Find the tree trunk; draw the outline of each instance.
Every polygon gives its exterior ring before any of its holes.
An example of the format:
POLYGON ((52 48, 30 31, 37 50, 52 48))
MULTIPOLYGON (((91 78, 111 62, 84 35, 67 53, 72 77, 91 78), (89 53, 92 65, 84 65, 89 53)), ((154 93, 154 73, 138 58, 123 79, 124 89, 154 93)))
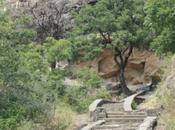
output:
POLYGON ((124 74, 124 72, 125 68, 120 68, 119 75, 119 80, 122 91, 124 95, 130 95, 131 93, 131 92, 127 86, 126 81, 124 74))
POLYGON ((55 61, 50 64, 51 70, 55 69, 56 67, 56 61, 55 61))
MULTIPOLYGON (((131 55, 133 50, 133 46, 132 43, 130 43, 126 42, 126 45, 128 45, 126 48, 122 50, 122 49, 120 50, 116 45, 114 48, 114 60, 116 64, 117 64, 119 69, 120 69, 119 78, 120 85, 122 89, 122 92, 126 95, 130 95, 131 93, 131 92, 127 86, 124 74, 126 66, 127 66, 128 60, 130 56, 131 55)), ((105 46, 107 46, 107 44, 111 44, 112 43, 111 34, 107 32, 103 32, 103 31, 99 29, 99 32, 102 37, 104 41, 105 46)))
POLYGON ((125 76, 124 74, 126 66, 127 66, 128 60, 131 54, 133 49, 132 44, 131 44, 128 46, 129 47, 124 50, 123 51, 119 50, 120 49, 116 47, 115 49, 114 60, 118 66, 120 70, 119 73, 119 79, 120 85, 122 89, 123 94, 128 95, 132 94, 131 93, 131 92, 127 86, 125 76))

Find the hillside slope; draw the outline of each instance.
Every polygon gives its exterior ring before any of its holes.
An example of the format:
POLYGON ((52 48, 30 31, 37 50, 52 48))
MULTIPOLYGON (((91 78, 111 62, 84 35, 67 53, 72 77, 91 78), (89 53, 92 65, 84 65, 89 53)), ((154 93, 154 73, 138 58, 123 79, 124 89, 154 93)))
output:
POLYGON ((157 130, 175 130, 175 117, 174 119, 175 113, 175 99, 174 101, 175 95, 175 75, 175 56, 173 56, 170 61, 166 61, 165 65, 166 63, 165 73, 162 79, 162 80, 158 86, 158 87, 155 93, 148 99, 147 100, 145 104, 145 108, 158 108, 158 107, 162 109, 162 110, 160 113, 160 115, 158 123, 157 130))

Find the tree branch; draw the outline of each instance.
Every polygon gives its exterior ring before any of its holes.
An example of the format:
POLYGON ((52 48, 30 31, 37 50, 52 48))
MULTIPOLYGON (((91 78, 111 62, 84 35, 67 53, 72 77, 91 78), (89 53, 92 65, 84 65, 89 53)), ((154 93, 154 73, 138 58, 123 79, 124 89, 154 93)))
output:
POLYGON ((111 43, 112 42, 110 33, 108 31, 107 33, 108 39, 108 43, 111 43))
POLYGON ((114 58, 115 61, 119 67, 119 68, 123 68, 123 62, 124 64, 123 59, 122 55, 121 50, 120 51, 118 47, 115 47, 115 51, 114 58))
POLYGON ((122 52, 123 56, 125 54, 128 49, 128 47, 126 47, 122 52))
POLYGON ((102 36, 104 41, 105 41, 106 44, 108 40, 107 39, 103 32, 102 33, 101 29, 99 29, 99 32, 101 36, 102 36))
POLYGON ((133 45, 130 43, 129 42, 128 52, 125 56, 124 64, 125 68, 127 64, 129 58, 132 53, 133 49, 133 45))

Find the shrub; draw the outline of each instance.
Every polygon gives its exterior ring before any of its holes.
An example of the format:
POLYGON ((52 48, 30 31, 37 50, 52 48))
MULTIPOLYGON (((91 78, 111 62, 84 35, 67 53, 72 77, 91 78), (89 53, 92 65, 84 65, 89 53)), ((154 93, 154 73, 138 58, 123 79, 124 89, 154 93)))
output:
POLYGON ((95 70, 87 68, 84 68, 80 70, 75 74, 75 77, 81 82, 82 82, 85 87, 92 88, 99 88, 101 84, 101 80, 102 82, 101 78, 95 70))
POLYGON ((101 90, 100 86, 101 84, 102 79, 101 78, 95 70, 87 68, 84 68, 74 73, 74 77, 81 83, 79 86, 69 86, 66 88, 65 97, 66 102, 70 104, 72 108, 78 112, 83 112, 87 110, 89 105, 96 99, 99 98, 110 98, 110 94, 107 91, 101 90))
POLYGON ((62 103, 58 103, 55 107, 55 108, 52 112, 50 117, 46 119, 45 118, 44 124, 45 125, 43 125, 46 130, 48 129, 49 130, 65 130, 69 128, 72 124, 74 115, 74 113, 71 109, 71 108, 68 104, 62 103))
POLYGON ((109 93, 106 91, 98 89, 93 89, 89 90, 88 88, 79 86, 73 86, 75 87, 71 87, 67 88, 66 95, 66 101, 70 104, 72 108, 78 112, 83 112, 87 110, 89 105, 96 99, 101 98, 109 98, 107 99, 111 98, 109 93))
POLYGON ((41 124, 34 123, 33 121, 23 121, 21 122, 19 127, 17 127, 17 130, 40 130, 44 128, 42 127, 41 124))
POLYGON ((55 107, 52 109, 50 109, 50 114, 46 117, 48 118, 43 117, 43 118, 41 117, 39 121, 35 122, 33 121, 35 120, 25 120, 21 122, 17 128, 17 130, 66 130, 70 128, 73 122, 74 114, 74 113, 71 109, 71 108, 68 104, 64 103, 56 103, 55 107))
POLYGON ((66 60, 71 59, 72 53, 72 43, 69 41, 64 39, 56 40, 54 38, 50 37, 47 40, 46 44, 45 42, 44 45, 47 55, 47 58, 49 62, 49 63, 53 63, 53 62, 66 60))
POLYGON ((5 118, 7 119, 1 118, 0 119, 0 129, 3 130, 15 130, 17 123, 16 119, 12 117, 10 118, 5 118))
POLYGON ((161 98, 162 103, 165 109, 164 110, 162 114, 161 113, 160 121, 163 125, 164 124, 166 130, 175 130, 175 120, 174 115, 175 117, 175 100, 172 99, 175 99, 174 89, 173 91, 171 90, 165 90, 165 89, 161 92, 163 92, 163 94, 161 98))
POLYGON ((25 115, 25 111, 24 107, 19 104, 18 104, 14 102, 2 103, 1 101, 0 106, 0 129, 7 130, 14 130, 16 128, 17 124, 25 115))

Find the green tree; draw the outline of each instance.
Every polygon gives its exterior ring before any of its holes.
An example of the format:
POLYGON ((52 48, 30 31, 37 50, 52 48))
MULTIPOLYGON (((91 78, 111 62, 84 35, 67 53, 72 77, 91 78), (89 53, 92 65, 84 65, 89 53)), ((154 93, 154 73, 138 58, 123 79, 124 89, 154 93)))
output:
POLYGON ((75 74, 76 79, 80 80, 78 81, 84 84, 82 85, 87 88, 85 89, 92 88, 99 88, 101 84, 101 80, 102 82, 101 78, 95 70, 87 68, 84 68, 80 70, 75 74))
MULTIPOLYGON (((0 129, 7 130, 15 130, 22 125, 25 125, 21 129, 29 128, 27 129, 48 129, 52 129, 51 125, 55 125, 53 129, 65 129, 66 125, 62 121, 64 114, 59 117, 60 124, 48 124, 49 119, 53 120, 56 108, 55 105, 62 95, 64 96, 65 87, 62 83, 64 73, 58 69, 54 69, 53 71, 49 71, 49 65, 48 61, 58 60, 62 60, 70 57, 71 47, 71 43, 66 40, 52 40, 46 46, 39 44, 33 43, 34 38, 36 33, 31 29, 25 29, 25 23, 27 19, 22 17, 12 20, 9 15, 8 11, 5 10, 3 5, 0 5, 0 97, 1 95, 0 104, 0 129), (43 125, 47 124, 47 126, 43 125), (59 128, 63 126, 63 128, 59 128)), ((59 109, 61 109, 60 106, 59 104, 59 109)))
POLYGON ((71 42, 67 40, 64 39, 56 40, 53 38, 48 38, 46 43, 44 44, 45 46, 45 48, 47 55, 48 62, 51 64, 51 68, 53 69, 56 68, 56 63, 60 61, 67 60, 71 59, 72 53, 72 49, 71 42))
POLYGON ((46 74, 47 75, 49 70, 48 69, 49 64, 48 63, 46 58, 45 60, 44 53, 44 47, 41 45, 33 43, 29 43, 31 44, 26 45, 23 50, 22 50, 20 54, 21 67, 21 69, 23 65, 25 67, 32 72, 38 72, 42 74, 46 74))
POLYGON ((19 122, 25 118, 30 119, 36 118, 37 116, 42 115, 46 112, 45 108, 49 106, 47 100, 49 93, 47 96, 47 82, 45 79, 45 72, 37 70, 45 70, 45 65, 40 55, 39 54, 37 49, 30 47, 30 43, 32 40, 35 33, 31 30, 22 29, 19 27, 24 25, 17 20, 13 21, 11 19, 6 11, 2 9, 0 12, 0 91, 0 97, 1 95, 0 104, 0 129, 8 130, 15 129, 19 122))
POLYGON ((154 38, 151 44, 153 50, 160 54, 162 53, 175 52, 175 37, 174 39, 175 33, 175 8, 174 3, 175 5, 175 0, 150 0, 146 1, 145 11, 146 15, 145 20, 145 24, 150 30, 150 31, 154 37, 154 38))
MULTIPOLYGON (((130 90, 127 87, 124 74, 125 69, 129 58, 132 53, 134 46, 137 47, 143 46, 147 39, 146 38, 147 32, 143 30, 144 26, 143 27, 144 14, 142 9, 144 1, 140 0, 108 0, 110 1, 104 0, 100 0, 93 6, 87 5, 82 8, 75 16, 75 26, 72 33, 70 34, 73 38, 74 43, 76 47, 81 51, 86 51, 89 52, 84 55, 101 50, 96 48, 112 48, 114 56, 114 60, 120 69, 119 79, 122 90, 124 94, 130 94, 130 90), (88 50, 85 49, 88 48, 88 50)), ((92 53, 95 54, 97 53, 92 53)))

